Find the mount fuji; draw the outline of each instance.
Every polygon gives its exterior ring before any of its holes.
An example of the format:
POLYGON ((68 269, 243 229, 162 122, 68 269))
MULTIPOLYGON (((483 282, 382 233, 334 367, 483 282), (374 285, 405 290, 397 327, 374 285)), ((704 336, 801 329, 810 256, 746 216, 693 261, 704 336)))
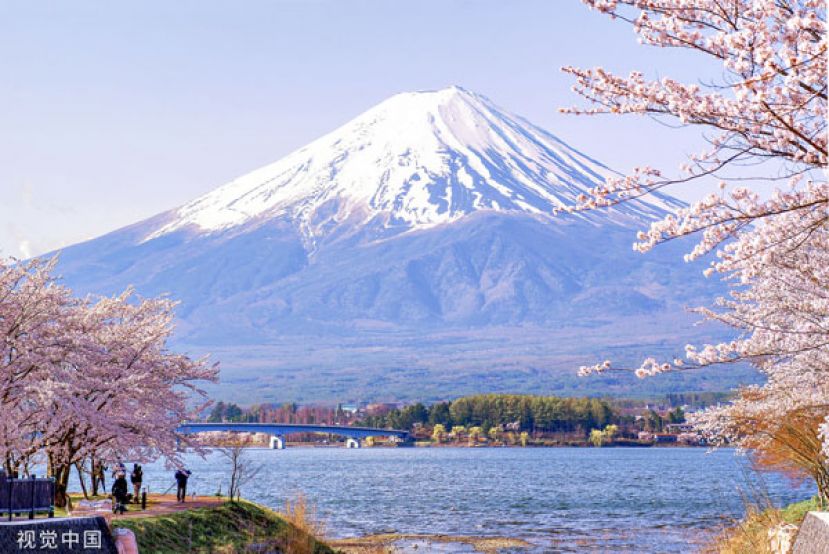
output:
MULTIPOLYGON (((209 353, 222 362, 222 385, 215 395, 245 401, 327 401, 433 399, 473 392, 628 393, 632 381, 624 376, 577 380, 574 369, 580 364, 606 357, 633 363, 646 354, 673 353, 687 342, 714 338, 722 330, 693 326, 683 307, 703 303, 721 291, 721 285, 701 278, 699 267, 681 263, 688 244, 668 244, 645 256, 631 251, 636 232, 682 204, 667 195, 655 195, 600 212, 552 215, 614 173, 548 132, 496 106, 484 96, 456 87, 435 91, 398 94, 283 159, 238 178, 185 205, 101 237, 62 250, 58 269, 67 283, 81 293, 113 294, 132 284, 142 295, 169 294, 180 301, 176 345, 194 354, 209 353)), ((685 375, 670 376, 647 384, 647 391, 721 389, 744 375, 708 379, 685 375)))

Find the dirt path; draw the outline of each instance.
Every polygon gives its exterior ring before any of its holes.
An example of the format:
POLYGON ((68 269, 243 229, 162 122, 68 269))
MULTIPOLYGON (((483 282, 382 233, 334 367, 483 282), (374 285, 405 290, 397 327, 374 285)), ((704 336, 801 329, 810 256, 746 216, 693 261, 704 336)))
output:
POLYGON ((115 519, 157 516, 190 509, 215 506, 223 503, 227 499, 210 496, 202 496, 188 497, 186 502, 181 503, 177 501, 175 495, 170 494, 164 495, 154 495, 149 496, 146 510, 141 510, 140 504, 128 504, 126 513, 116 515, 112 513, 110 501, 98 500, 103 505, 97 508, 80 506, 77 502, 71 513, 72 516, 101 515, 109 521, 115 519))

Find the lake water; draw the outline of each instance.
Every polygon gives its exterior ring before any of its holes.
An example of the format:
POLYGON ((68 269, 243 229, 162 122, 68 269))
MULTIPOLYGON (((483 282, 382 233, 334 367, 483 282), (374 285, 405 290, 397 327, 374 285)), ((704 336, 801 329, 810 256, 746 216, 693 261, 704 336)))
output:
MULTIPOLYGON (((748 490, 745 459, 728 450, 710 453, 700 448, 365 448, 289 448, 285 450, 247 449, 247 458, 263 467, 256 481, 243 487, 242 496, 275 508, 282 508, 286 500, 302 492, 324 520, 329 537, 344 537, 391 532, 423 534, 487 535, 522 538, 537 546, 531 552, 687 552, 704 538, 705 531, 743 514, 743 502, 740 492, 748 490)), ((188 490, 204 495, 227 490, 228 461, 214 451, 205 459, 189 453, 184 457, 193 473, 188 490)), ((779 505, 810 496, 812 489, 794 487, 788 480, 775 476, 764 476, 767 495, 779 505)), ((172 473, 161 462, 145 465, 145 482, 153 492, 162 492, 173 483, 172 473)))

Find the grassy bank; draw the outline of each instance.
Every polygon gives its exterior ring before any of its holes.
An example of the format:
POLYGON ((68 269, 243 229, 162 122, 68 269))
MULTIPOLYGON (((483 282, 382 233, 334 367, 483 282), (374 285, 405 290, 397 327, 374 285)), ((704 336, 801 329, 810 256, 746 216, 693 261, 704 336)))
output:
POLYGON ((799 526, 809 511, 818 511, 821 509, 818 505, 816 497, 811 499, 792 504, 780 510, 781 517, 786 523, 790 523, 799 526))
POLYGON ((114 520, 113 527, 130 529, 135 533, 141 554, 167 554, 171 552, 201 552, 232 553, 253 551, 270 551, 274 549, 299 554, 333 554, 333 550, 310 533, 301 522, 290 522, 271 510, 250 502, 226 502, 215 507, 199 508, 163 515, 114 520))
POLYGON ((788 526, 799 527, 808 512, 818 510, 816 498, 814 498, 789 505, 783 508, 771 508, 759 509, 755 507, 749 507, 745 518, 736 525, 724 530, 705 551, 720 554, 773 554, 770 537, 773 530, 788 526))

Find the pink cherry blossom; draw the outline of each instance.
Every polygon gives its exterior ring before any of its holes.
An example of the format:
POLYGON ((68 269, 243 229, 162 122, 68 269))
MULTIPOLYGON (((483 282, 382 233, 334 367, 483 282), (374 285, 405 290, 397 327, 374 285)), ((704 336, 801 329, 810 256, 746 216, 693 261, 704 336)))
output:
POLYGON ((105 462, 152 459, 162 455, 173 462, 177 461, 177 425, 199 411, 198 399, 206 396, 197 383, 216 380, 217 367, 168 350, 166 344, 173 330, 174 302, 168 299, 141 299, 131 289, 113 298, 75 298, 69 289, 58 284, 52 276, 55 261, 35 261, 19 263, 0 263, 0 414, 0 453, 9 472, 42 455, 47 460, 51 474, 57 478, 59 495, 64 492, 70 468, 92 456, 105 462))
MULTIPOLYGON (((670 371, 746 362, 754 364, 768 378, 764 384, 745 388, 735 402, 694 415, 692 419, 715 442, 744 443, 736 416, 754 413, 778 414, 781 422, 794 413, 826 414, 820 429, 824 442, 824 465, 829 457, 829 186, 825 171, 827 164, 827 50, 826 3, 821 0, 583 0, 589 7, 629 23, 644 45, 690 50, 721 64, 722 80, 714 83, 682 83, 670 78, 649 79, 639 71, 621 77, 602 69, 563 68, 575 78, 574 90, 590 102, 590 107, 562 110, 574 114, 643 114, 705 129, 710 148, 691 157, 677 176, 669 177, 653 167, 634 168, 628 175, 602 184, 567 210, 588 210, 610 206, 679 183, 719 178, 719 190, 640 231, 635 248, 643 252, 675 238, 696 234, 700 240, 686 257, 689 261, 712 253, 716 254, 704 274, 721 276, 732 285, 728 296, 697 312, 706 318, 723 323, 740 333, 732 342, 685 347, 685 360, 661 361, 648 357, 635 372, 642 378, 670 371), (771 195, 760 195, 758 185, 777 182, 778 188, 771 195)), ((579 369, 581 375, 618 369, 606 361, 579 369)))

